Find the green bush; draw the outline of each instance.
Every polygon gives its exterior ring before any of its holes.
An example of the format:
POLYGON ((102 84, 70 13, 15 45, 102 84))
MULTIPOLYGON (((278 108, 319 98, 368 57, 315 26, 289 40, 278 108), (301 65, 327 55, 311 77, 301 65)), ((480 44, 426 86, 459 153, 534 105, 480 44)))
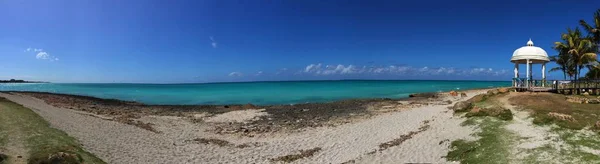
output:
POLYGON ((73 152, 63 151, 56 151, 52 152, 40 152, 33 154, 32 155, 29 159, 28 164, 79 164, 83 163, 83 159, 80 155, 73 152))

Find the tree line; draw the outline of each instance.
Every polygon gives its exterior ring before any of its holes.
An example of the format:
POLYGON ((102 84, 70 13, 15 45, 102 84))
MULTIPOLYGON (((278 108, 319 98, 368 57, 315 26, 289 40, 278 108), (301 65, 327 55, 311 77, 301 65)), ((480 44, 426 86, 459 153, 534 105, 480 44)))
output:
POLYGON ((600 65, 596 55, 600 52, 599 46, 600 44, 600 9, 598 9, 593 16, 592 22, 587 22, 583 19, 578 22, 582 30, 578 27, 572 28, 567 28, 566 32, 561 34, 561 41, 555 42, 553 49, 557 51, 559 55, 551 56, 550 60, 554 62, 559 66, 550 69, 550 71, 562 71, 564 79, 574 80, 576 81, 584 79, 600 79, 600 65), (589 71, 582 77, 580 76, 583 69, 589 71))
POLYGON ((600 79, 600 65, 597 56, 600 51, 600 9, 598 9, 593 16, 592 22, 587 22, 583 19, 579 21, 579 25, 583 30, 578 27, 572 28, 567 28, 567 31, 561 34, 561 41, 555 42, 553 49, 557 51, 559 55, 552 56, 549 58, 554 62, 559 66, 550 69, 550 71, 562 71, 564 79, 574 80, 575 93, 578 94, 581 92, 581 85, 580 80, 595 80, 600 79), (588 72, 581 78, 581 73, 586 68, 588 72))

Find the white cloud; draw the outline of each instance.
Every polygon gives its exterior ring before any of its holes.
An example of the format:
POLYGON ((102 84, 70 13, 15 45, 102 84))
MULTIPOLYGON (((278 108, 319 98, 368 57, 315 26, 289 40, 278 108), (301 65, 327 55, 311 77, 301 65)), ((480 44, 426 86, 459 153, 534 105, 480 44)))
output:
POLYGON ((238 72, 232 72, 227 76, 234 77, 239 77, 243 75, 242 73, 238 72))
POLYGON ((319 71, 320 74, 320 71, 322 64, 320 63, 316 64, 311 64, 306 67, 304 71, 304 72, 308 73, 311 72, 315 72, 319 71))
POLYGON ((263 71, 258 71, 255 75, 255 76, 259 76, 263 74, 263 71))
POLYGON ((213 48, 217 48, 218 44, 215 40, 214 37, 211 36, 209 37, 211 41, 211 45, 213 48))
POLYGON ((36 58, 39 59, 43 59, 45 60, 50 58, 50 55, 46 52, 39 52, 38 54, 37 52, 36 58))
POLYGON ((34 52, 36 55, 36 59, 45 60, 53 61, 57 61, 60 59, 56 57, 51 55, 47 52, 42 49, 32 48, 30 47, 26 49, 25 48, 24 52, 34 52))

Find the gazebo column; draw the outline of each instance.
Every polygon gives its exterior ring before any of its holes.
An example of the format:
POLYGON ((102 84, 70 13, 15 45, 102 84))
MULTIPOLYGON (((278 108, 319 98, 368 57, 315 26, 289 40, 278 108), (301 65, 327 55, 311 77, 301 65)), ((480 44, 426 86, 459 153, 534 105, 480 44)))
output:
MULTIPOLYGON (((518 78, 518 67, 519 69, 518 65, 518 62, 515 62, 514 73, 514 78, 518 78)), ((513 85, 514 87, 518 87, 518 84, 516 79, 513 80, 513 85)))
POLYGON ((526 75, 526 87, 529 88, 530 76, 530 63, 528 58, 526 61, 527 72, 526 75))
POLYGON ((543 63, 542 66, 542 87, 545 87, 546 77, 545 73, 546 67, 545 68, 546 64, 547 63, 543 63))

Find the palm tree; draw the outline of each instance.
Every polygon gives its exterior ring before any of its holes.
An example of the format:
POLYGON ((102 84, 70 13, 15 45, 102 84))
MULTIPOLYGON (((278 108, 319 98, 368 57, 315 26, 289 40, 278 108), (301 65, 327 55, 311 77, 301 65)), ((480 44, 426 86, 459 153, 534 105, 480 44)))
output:
POLYGON ((586 73, 585 78, 588 79, 600 79, 600 66, 597 61, 594 65, 589 65, 588 67, 589 71, 586 73))
POLYGON ((600 44, 600 9, 598 9, 595 13, 593 19, 593 25, 588 24, 585 20, 580 20, 580 24, 583 28, 583 29, 587 31, 592 42, 596 44, 600 44))
MULTIPOLYGON (((578 85, 577 83, 580 76, 581 70, 591 63, 592 61, 596 61, 596 49, 592 49, 595 47, 591 40, 588 38, 583 37, 581 32, 578 27, 573 30, 568 28, 566 33, 561 35, 562 42, 555 42, 555 46, 554 48, 561 52, 565 53, 569 55, 572 63, 575 68, 575 77, 574 75, 575 84, 578 85)), ((577 91, 576 92, 578 95, 579 91, 579 86, 576 86, 577 91)))
POLYGON ((556 50, 560 53, 559 54, 555 56, 551 56, 550 59, 550 61, 554 62, 559 66, 550 69, 549 72, 560 71, 562 71, 564 79, 566 80, 568 74, 569 78, 571 81, 575 73, 575 68, 571 61, 571 57, 567 52, 560 49, 554 49, 556 50))

